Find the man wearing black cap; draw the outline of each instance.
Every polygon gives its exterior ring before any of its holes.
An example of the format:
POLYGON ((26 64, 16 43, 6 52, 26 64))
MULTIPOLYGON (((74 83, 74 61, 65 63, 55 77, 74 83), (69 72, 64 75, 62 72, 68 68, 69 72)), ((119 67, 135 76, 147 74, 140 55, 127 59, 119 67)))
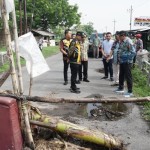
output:
POLYGON ((71 92, 76 93, 80 93, 80 91, 78 87, 77 89, 76 83, 77 73, 79 69, 79 65, 81 64, 81 53, 80 42, 82 39, 83 34, 84 36, 84 32, 78 31, 76 34, 76 38, 72 40, 71 44, 70 42, 69 50, 69 54, 68 52, 70 62, 71 74, 71 92))
POLYGON ((133 86, 132 80, 132 76, 131 69, 133 61, 133 59, 135 55, 135 49, 134 49, 132 41, 127 37, 127 33, 124 31, 120 31, 119 34, 120 43, 119 48, 119 58, 120 66, 119 83, 119 88, 115 91, 118 93, 123 93, 124 91, 124 84, 125 78, 127 82, 127 86, 128 90, 126 94, 125 93, 125 97, 129 97, 133 95, 132 92, 132 84, 133 86))

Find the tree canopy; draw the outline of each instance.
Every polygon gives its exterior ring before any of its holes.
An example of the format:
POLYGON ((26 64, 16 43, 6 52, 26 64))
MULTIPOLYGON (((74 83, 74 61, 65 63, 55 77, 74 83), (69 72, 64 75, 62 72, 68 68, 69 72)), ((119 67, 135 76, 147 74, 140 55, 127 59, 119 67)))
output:
MULTIPOLYGON (((57 26, 61 26, 67 28, 69 28, 75 24, 79 24, 81 15, 78 12, 78 6, 76 5, 70 5, 68 1, 69 0, 27 0, 27 9, 28 27, 32 26, 31 25, 32 16, 33 14, 33 18, 32 27, 35 28, 41 28, 45 30, 49 28, 51 28, 51 29, 57 26)), ((19 0, 16 0, 16 7, 17 19, 19 23, 19 0)), ((23 6, 22 7, 23 9, 23 6)), ((23 15, 23 12, 22 13, 23 15)))
POLYGON ((76 31, 81 30, 79 31, 84 31, 89 37, 94 31, 93 23, 91 22, 90 22, 84 25, 79 25, 75 26, 74 30, 76 31))

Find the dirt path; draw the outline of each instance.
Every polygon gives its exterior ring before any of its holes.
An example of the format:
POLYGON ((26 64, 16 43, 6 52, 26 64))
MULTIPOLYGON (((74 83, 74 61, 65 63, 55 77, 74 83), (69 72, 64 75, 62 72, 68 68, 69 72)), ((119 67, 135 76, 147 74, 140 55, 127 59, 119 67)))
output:
MULTIPOLYGON (((105 117, 97 117, 99 116, 91 117, 91 111, 96 107, 92 105, 64 104, 55 105, 34 103, 37 106, 45 113, 56 116, 59 116, 65 119, 90 128, 93 129, 102 129, 104 132, 112 134, 118 137, 123 140, 126 145, 128 150, 150 150, 150 123, 144 121, 141 116, 139 109, 137 105, 129 104, 127 105, 117 106, 117 109, 121 109, 119 111, 126 113, 124 116, 113 120, 109 119, 109 116, 105 117)), ((43 96, 43 95, 55 97, 74 98, 88 97, 92 95, 98 96, 121 97, 123 95, 117 95, 112 91, 116 88, 110 86, 111 82, 108 80, 100 80, 103 74, 98 72, 97 70, 102 67, 102 63, 101 59, 89 59, 89 77, 90 83, 86 83, 82 82, 79 86, 81 89, 81 94, 74 94, 70 93, 69 89, 70 87, 70 83, 66 86, 63 85, 63 76, 62 72, 63 70, 62 59, 61 54, 57 54, 47 59, 47 62, 51 69, 52 70, 34 79, 34 84, 33 88, 32 95, 43 96)), ((23 75, 25 91, 25 94, 28 94, 29 79, 27 73, 25 66, 23 69, 23 75)), ((11 83, 10 78, 2 87, 2 89, 6 89, 11 90, 11 83)), ((116 110, 116 106, 109 106, 108 108, 112 110, 116 110)), ((69 70, 69 79, 70 77, 70 68, 69 70)))

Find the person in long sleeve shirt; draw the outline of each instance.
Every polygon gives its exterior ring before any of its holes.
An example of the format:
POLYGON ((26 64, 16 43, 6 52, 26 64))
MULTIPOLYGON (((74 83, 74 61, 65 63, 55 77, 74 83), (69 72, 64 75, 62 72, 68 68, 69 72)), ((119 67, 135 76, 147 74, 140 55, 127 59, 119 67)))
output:
POLYGON ((88 79, 88 51, 89 43, 86 39, 86 34, 82 37, 81 46, 81 64, 79 68, 79 80, 82 81, 82 68, 83 70, 83 81, 86 82, 90 82, 88 79))
POLYGON ((135 57, 135 51, 132 41, 127 37, 127 33, 124 31, 120 31, 119 34, 120 41, 119 50, 119 61, 120 65, 119 82, 119 88, 115 91, 118 93, 124 93, 124 84, 125 78, 127 82, 127 86, 128 90, 126 94, 125 93, 125 97, 129 97, 133 95, 132 92, 133 81, 132 80, 132 75, 131 71, 134 55, 135 57))

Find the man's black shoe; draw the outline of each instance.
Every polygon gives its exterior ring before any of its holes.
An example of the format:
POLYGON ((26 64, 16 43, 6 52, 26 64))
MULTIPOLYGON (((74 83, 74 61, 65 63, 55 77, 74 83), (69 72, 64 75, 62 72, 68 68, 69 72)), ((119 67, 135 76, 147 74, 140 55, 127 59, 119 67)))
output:
POLYGON ((78 84, 81 84, 80 80, 78 80, 74 83, 78 84))
POLYGON ((70 91, 71 89, 75 90, 79 90, 81 89, 77 87, 75 88, 71 88, 70 86, 70 91))
POLYGON ((114 81, 114 80, 111 76, 110 81, 114 81))
POLYGON ((83 79, 84 82, 91 82, 87 79, 83 79))
POLYGON ((109 77, 105 76, 100 79, 107 79, 109 77))
POLYGON ((71 92, 74 93, 78 94, 81 93, 79 90, 75 89, 70 89, 71 92))
POLYGON ((68 81, 66 81, 65 80, 64 85, 67 85, 68 83, 68 81))

